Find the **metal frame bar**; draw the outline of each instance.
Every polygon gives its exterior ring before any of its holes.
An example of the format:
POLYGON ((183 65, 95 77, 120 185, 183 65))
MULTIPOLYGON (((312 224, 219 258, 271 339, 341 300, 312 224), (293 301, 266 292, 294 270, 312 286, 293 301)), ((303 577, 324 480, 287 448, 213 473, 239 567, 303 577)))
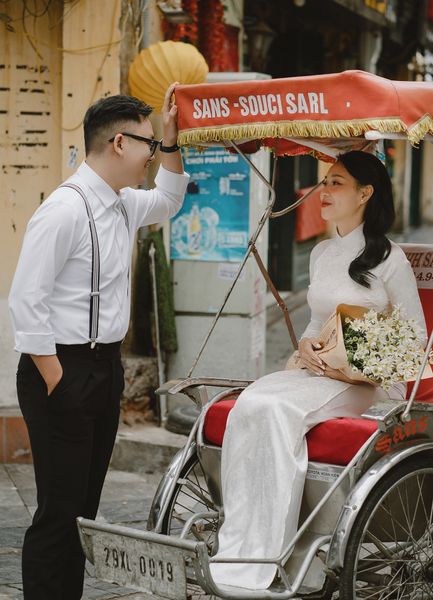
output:
MULTIPOLYGON (((330 157, 336 159, 342 150, 338 148, 328 146, 317 141, 313 141, 308 138, 290 138, 286 137, 285 139, 296 144, 302 145, 315 151, 330 157)), ((371 140, 368 140, 364 146, 360 149, 362 150, 366 149, 371 144, 371 140)), ((360 139, 357 135, 351 139, 360 139)), ((338 139, 348 139, 346 138, 335 138, 338 139)))
POLYGON ((274 561, 269 559, 263 560, 258 559, 238 560, 239 563, 245 562, 259 564, 267 564, 271 563, 275 564, 285 586, 284 590, 280 592, 275 592, 268 589, 254 591, 249 589, 233 588, 233 591, 227 592, 228 586, 223 589, 218 587, 213 581, 209 566, 209 562, 217 562, 206 556, 205 563, 201 563, 202 573, 200 579, 202 579, 200 585, 204 586, 205 591, 227 600, 287 600, 294 597, 301 585, 307 571, 319 548, 330 542, 331 535, 323 535, 313 541, 297 574, 292 585, 290 584, 282 566, 274 561))
POLYGON ((196 542, 189 540, 180 540, 177 538, 153 532, 135 529, 123 525, 111 524, 99 522, 82 517, 78 517, 76 520, 83 535, 86 535, 86 529, 91 530, 111 533, 134 539, 144 540, 155 543, 178 548, 194 552, 196 549, 197 545, 205 546, 204 542, 196 542))
POLYGON ((252 249, 268 218, 271 213, 276 197, 276 193, 272 182, 268 181, 253 163, 238 146, 235 142, 230 141, 231 145, 236 151, 251 168, 268 189, 270 194, 267 206, 260 219, 257 228, 249 240, 247 252, 246 252, 235 277, 226 294, 221 306, 216 315, 188 373, 187 377, 189 378, 193 372, 221 315, 226 304, 239 278, 248 259, 252 252, 252 249))
POLYGON ((265 266, 255 245, 253 243, 252 250, 253 254, 259 269, 273 295, 276 300, 278 305, 283 312, 285 320, 289 333, 294 350, 298 350, 298 344, 296 336, 292 322, 289 313, 287 306, 281 297, 273 283, 265 266))
POLYGON ((299 199, 295 202, 291 204, 286 208, 276 212, 272 212, 270 215, 270 218, 277 218, 284 215, 289 213, 296 209, 299 206, 304 203, 304 201, 318 189, 324 183, 324 179, 319 182, 311 189, 299 199))
MULTIPOLYGON (((149 254, 151 265, 152 298, 154 307, 154 319, 156 344, 157 358, 158 380, 159 386, 163 385, 165 377, 161 350, 159 326, 159 316, 158 297, 156 271, 156 266, 155 257, 156 249, 153 241, 150 243, 149 254)), ((167 420, 167 402, 166 395, 163 394, 159 396, 159 418, 160 424, 164 424, 167 420)))
POLYGON ((181 532, 180 537, 182 540, 188 534, 193 524, 198 520, 208 518, 219 518, 219 511, 208 511, 206 512, 196 513, 191 516, 186 522, 181 532))

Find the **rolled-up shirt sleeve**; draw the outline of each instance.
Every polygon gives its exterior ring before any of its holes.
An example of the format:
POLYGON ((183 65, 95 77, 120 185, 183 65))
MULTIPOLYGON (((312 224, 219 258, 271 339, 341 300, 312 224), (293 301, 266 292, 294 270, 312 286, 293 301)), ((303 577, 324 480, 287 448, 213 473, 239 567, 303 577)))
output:
POLYGON ((50 320, 49 300, 53 290, 56 276, 61 270, 71 253, 77 221, 76 214, 72 208, 58 200, 42 206, 35 213, 27 226, 19 259, 8 300, 15 336, 15 351, 37 355, 51 355, 56 354, 55 338, 50 320))
POLYGON ((134 190, 130 189, 135 206, 136 216, 136 228, 164 221, 174 216, 181 208, 189 180, 189 175, 186 173, 180 174, 169 171, 161 165, 155 179, 155 188, 151 190, 134 190))

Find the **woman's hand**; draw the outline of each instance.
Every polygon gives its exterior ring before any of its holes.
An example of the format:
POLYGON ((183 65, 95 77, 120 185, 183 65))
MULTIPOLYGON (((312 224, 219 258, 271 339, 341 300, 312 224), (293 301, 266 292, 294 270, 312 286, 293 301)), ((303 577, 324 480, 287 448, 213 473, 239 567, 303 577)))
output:
POLYGON ((318 375, 324 375, 326 365, 317 354, 317 350, 321 349, 321 344, 318 338, 302 338, 299 343, 298 347, 298 351, 302 367, 309 369, 318 375))

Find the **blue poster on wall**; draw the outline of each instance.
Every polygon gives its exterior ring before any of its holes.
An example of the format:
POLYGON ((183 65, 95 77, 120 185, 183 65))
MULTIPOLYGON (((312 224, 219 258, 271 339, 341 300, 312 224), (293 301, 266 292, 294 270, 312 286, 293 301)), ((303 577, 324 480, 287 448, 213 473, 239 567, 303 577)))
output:
POLYGON ((249 167, 237 154, 232 154, 221 148, 212 148, 201 152, 191 149, 184 152, 185 171, 191 176, 182 210, 172 219, 170 251, 171 259, 186 260, 241 262, 248 245, 249 221, 249 167))

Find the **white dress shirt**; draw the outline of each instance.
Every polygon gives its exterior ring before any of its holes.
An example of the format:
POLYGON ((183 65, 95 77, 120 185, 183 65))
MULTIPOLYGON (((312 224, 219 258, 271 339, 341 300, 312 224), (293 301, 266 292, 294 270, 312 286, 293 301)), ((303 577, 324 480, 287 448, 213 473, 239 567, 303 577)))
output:
MULTIPOLYGON (((88 218, 83 198, 74 190, 67 187, 55 190, 36 211, 28 223, 20 256, 9 296, 9 304, 15 335, 15 351, 39 355, 51 355, 56 353, 55 344, 83 344, 88 342, 92 261, 92 249, 88 218)), ((187 174, 177 174, 160 167, 155 181, 156 187, 151 190, 122 189, 118 195, 99 175, 83 162, 68 182, 81 186, 90 204, 97 229, 100 252, 100 304, 98 342, 107 343, 123 340, 129 326, 130 306, 128 275, 136 231, 139 227, 163 221, 175 215, 181 207, 189 178, 187 174), (129 223, 129 233, 120 209, 121 201, 127 211, 129 223)))

